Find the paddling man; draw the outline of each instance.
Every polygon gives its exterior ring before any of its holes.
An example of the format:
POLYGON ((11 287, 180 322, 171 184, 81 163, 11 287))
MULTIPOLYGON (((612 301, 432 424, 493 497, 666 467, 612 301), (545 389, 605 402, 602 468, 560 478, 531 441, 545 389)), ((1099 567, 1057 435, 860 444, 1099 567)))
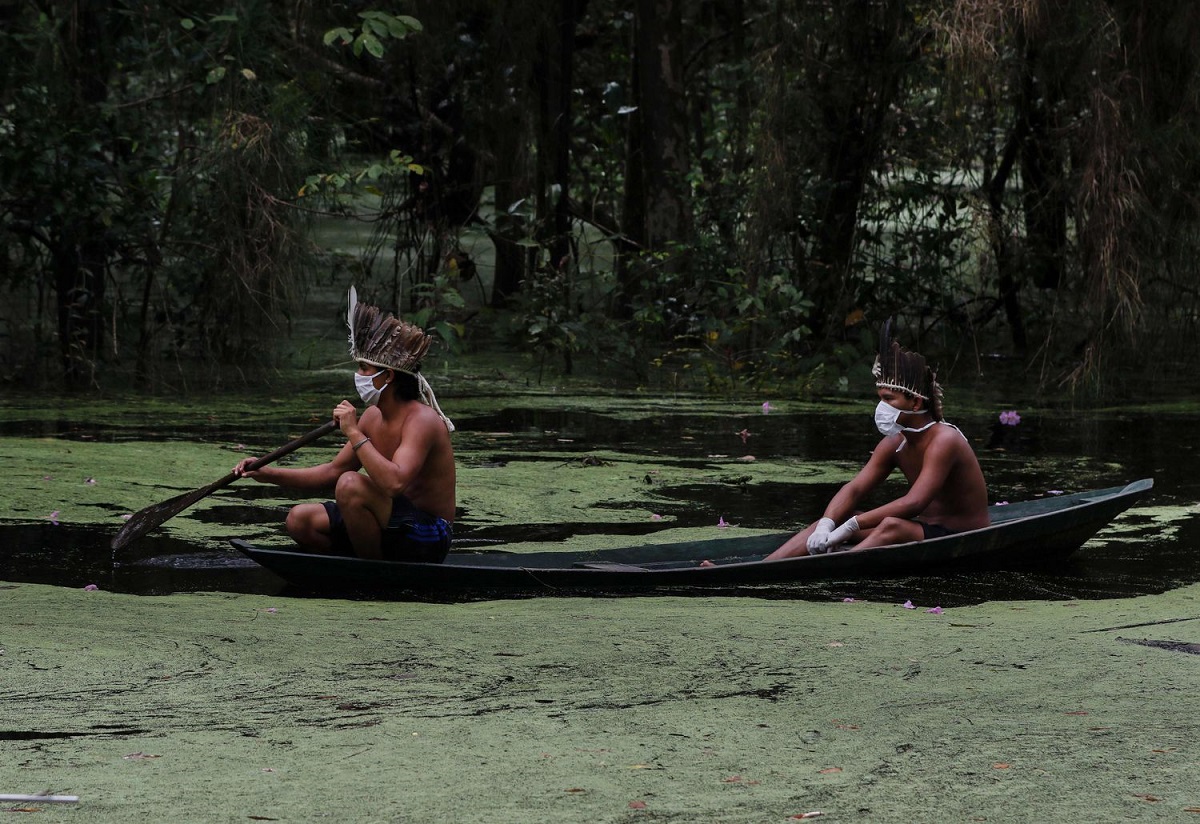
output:
POLYGON ((432 341, 421 329, 359 302, 353 286, 349 294, 350 355, 359 365, 354 379, 359 395, 368 405, 360 419, 352 403, 343 399, 332 412, 348 441, 331 462, 298 470, 269 465, 249 472, 250 457, 236 464, 233 474, 296 489, 316 491, 333 487, 335 501, 295 505, 287 515, 286 530, 306 552, 440 563, 449 551, 455 508, 456 475, 454 457, 449 436, 454 424, 442 413, 430 386, 420 371, 420 362, 432 341))
POLYGON ((823 517, 771 553, 766 560, 919 541, 988 526, 989 522, 986 485, 977 459, 965 436, 953 425, 943 421, 941 388, 920 354, 902 349, 891 336, 891 320, 883 325, 879 353, 873 369, 879 401, 875 414, 876 426, 884 436, 859 474, 837 492, 823 513, 823 517), (905 495, 867 512, 857 511, 862 501, 896 469, 901 470, 910 485, 905 495))

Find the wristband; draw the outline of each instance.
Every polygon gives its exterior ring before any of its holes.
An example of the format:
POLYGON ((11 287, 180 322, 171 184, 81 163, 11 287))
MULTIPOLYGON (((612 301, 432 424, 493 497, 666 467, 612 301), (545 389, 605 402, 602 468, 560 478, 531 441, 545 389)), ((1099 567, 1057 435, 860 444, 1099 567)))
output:
POLYGON ((362 438, 362 440, 352 446, 352 451, 357 452, 359 448, 371 440, 370 436, 362 438))

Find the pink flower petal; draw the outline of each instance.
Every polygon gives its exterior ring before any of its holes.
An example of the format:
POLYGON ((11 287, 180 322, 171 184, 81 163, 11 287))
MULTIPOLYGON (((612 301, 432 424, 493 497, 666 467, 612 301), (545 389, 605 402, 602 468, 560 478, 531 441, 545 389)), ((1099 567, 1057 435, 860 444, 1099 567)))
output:
POLYGON ((767 414, 775 408, 768 402, 764 402, 761 407, 763 415, 767 414))
POLYGON ((844 603, 854 603, 855 599, 852 597, 846 597, 842 599, 843 604, 844 603))
POLYGON ((727 528, 731 525, 724 520, 723 516, 719 516, 719 520, 717 526, 719 528, 727 528))
POLYGON ((132 518, 132 514, 128 513, 120 516, 122 520, 128 520, 132 518))
POLYGON ((940 606, 936 606, 926 610, 926 613, 938 615, 942 614, 944 612, 940 606))
POLYGON ((906 600, 906 602, 902 605, 904 609, 909 609, 911 610, 916 608, 911 600, 906 600))
POLYGON ((92 477, 91 478, 90 476, 85 479, 84 483, 88 485, 94 485, 96 484, 96 480, 92 477))
POLYGON ((47 518, 53 525, 57 526, 59 523, 59 516, 60 514, 58 510, 55 510, 48 515, 47 518))
POLYGON ((83 589, 88 592, 97 591, 100 589, 96 584, 87 584, 83 589))
POLYGON ((650 515, 650 520, 655 521, 661 521, 663 518, 662 514, 654 513, 650 515))

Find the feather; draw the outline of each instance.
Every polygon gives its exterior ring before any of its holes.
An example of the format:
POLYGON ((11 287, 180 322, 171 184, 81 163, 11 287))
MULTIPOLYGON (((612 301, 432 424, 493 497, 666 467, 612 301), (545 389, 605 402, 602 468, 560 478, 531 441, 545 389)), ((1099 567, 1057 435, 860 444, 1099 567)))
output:
POLYGON ((415 375, 418 379, 421 399, 435 410, 450 431, 454 432, 454 425, 439 407, 431 387, 419 371, 421 362, 433 342, 432 337, 419 327, 404 321, 371 305, 358 303, 356 288, 351 286, 349 291, 347 320, 349 328, 350 355, 354 360, 415 375))
POLYGON ((353 356, 357 350, 355 326, 356 308, 358 304, 356 288, 352 285, 349 290, 348 299, 347 324, 349 329, 349 341, 351 348, 351 355, 353 356))
POLYGON ((348 321, 351 329, 351 357, 376 365, 408 372, 418 370, 422 359, 432 344, 432 338, 419 327, 404 321, 369 304, 358 303, 356 290, 352 287, 349 299, 348 321))
MULTIPOLYGON (((880 333, 878 353, 872 372, 876 380, 876 385, 904 392, 929 401, 941 392, 923 355, 903 349, 893 335, 893 321, 890 317, 883 325, 880 333)), ((939 414, 940 402, 934 414, 939 414)))
POLYGON ((887 364, 892 355, 891 351, 892 337, 892 329, 893 319, 889 317, 885 322, 882 328, 878 344, 878 349, 879 363, 887 364))

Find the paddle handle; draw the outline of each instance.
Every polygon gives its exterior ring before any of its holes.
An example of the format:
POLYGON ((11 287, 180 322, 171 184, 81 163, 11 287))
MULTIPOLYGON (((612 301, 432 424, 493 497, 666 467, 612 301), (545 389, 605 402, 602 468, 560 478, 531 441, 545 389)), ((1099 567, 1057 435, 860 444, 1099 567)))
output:
POLYGON ((247 470, 254 471, 263 467, 323 437, 339 427, 339 423, 335 418, 330 421, 285 445, 278 448, 247 466, 247 470))
MULTIPOLYGON (((332 419, 321 426, 256 460, 246 467, 246 471, 255 471, 305 446, 337 429, 339 425, 337 419, 332 419)), ((228 485, 242 477, 231 472, 204 488, 202 498, 228 485)))
MULTIPOLYGON (((171 499, 145 508, 134 514, 118 532, 109 546, 116 551, 150 531, 212 493, 230 484, 240 477, 231 472, 220 479, 202 488, 179 495, 171 499)), ((247 470, 254 471, 330 433, 340 425, 335 418, 321 426, 256 460, 247 466, 247 470)))

